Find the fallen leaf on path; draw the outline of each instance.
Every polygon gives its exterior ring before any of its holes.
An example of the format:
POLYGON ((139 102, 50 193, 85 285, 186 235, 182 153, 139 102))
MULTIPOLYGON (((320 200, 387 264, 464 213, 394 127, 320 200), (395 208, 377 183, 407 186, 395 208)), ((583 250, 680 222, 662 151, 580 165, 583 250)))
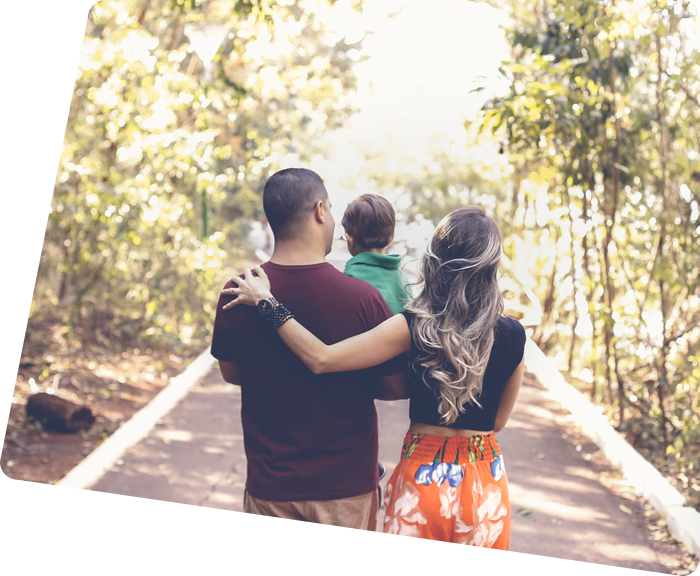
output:
POLYGON ((533 514, 533 512, 531 509, 527 508, 521 508, 517 510, 517 514, 519 514, 522 516, 529 516, 533 514))
POLYGON ((631 514, 633 513, 631 509, 622 504, 620 504, 619 507, 620 510, 627 514, 631 514))

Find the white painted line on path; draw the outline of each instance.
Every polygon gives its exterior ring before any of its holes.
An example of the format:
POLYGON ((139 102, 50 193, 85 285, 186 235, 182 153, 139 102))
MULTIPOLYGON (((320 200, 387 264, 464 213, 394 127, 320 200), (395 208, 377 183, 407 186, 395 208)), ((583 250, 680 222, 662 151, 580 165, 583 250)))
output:
POLYGON ((686 498, 669 483, 667 479, 627 442, 609 423, 604 415, 582 394, 569 383, 557 368, 555 360, 546 356, 536 344, 528 338, 525 347, 525 364, 527 368, 549 392, 550 396, 570 412, 576 424, 580 426, 585 434, 591 438, 615 467, 621 470, 628 482, 664 517, 668 519, 669 527, 674 536, 686 545, 690 552, 700 557, 700 513, 693 508, 685 506, 686 498))
POLYGON ((56 485, 83 489, 88 488, 101 478, 129 448, 146 436, 158 421, 171 410, 214 365, 215 361, 208 348, 188 366, 181 374, 177 376, 146 405, 94 450, 62 479, 56 485))

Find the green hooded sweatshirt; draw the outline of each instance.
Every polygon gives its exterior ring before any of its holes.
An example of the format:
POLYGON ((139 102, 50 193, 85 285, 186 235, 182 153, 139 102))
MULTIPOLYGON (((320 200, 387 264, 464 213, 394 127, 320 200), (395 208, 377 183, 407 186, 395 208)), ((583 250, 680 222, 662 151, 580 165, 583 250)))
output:
POLYGON ((384 255, 369 252, 362 252, 349 260, 346 264, 344 271, 346 275, 363 280, 377 288, 389 306, 393 314, 404 312, 404 304, 413 297, 412 291, 405 276, 400 269, 401 258, 398 254, 384 255))

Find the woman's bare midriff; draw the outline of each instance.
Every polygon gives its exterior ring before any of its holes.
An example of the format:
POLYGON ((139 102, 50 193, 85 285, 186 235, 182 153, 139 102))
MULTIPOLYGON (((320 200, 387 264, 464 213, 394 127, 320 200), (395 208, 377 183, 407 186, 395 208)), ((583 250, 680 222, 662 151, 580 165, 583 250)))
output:
POLYGON ((472 430, 451 428, 424 424, 411 421, 409 429, 410 432, 421 434, 428 434, 442 436, 463 436, 467 437, 479 435, 485 435, 490 434, 494 431, 478 431, 472 430))

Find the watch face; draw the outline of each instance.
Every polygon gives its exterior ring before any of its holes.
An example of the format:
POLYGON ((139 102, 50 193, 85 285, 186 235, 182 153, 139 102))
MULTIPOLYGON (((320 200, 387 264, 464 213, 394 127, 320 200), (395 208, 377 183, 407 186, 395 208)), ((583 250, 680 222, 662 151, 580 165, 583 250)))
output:
POLYGON ((273 309, 276 303, 271 297, 267 299, 261 300, 258 304, 258 308, 261 315, 268 315, 273 309))

